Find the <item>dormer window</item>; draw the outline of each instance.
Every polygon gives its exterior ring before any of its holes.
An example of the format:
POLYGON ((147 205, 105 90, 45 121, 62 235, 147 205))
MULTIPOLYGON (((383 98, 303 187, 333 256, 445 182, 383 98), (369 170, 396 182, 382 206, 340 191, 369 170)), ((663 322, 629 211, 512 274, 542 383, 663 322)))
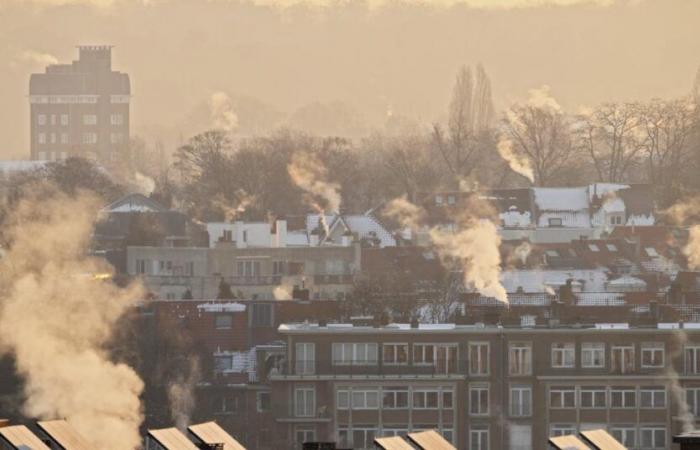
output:
POLYGON ((549 218, 548 221, 549 226, 552 227, 561 227, 563 226, 563 222, 561 218, 549 218))
POLYGON ((447 198, 447 203, 450 205, 454 205, 456 201, 455 195, 448 195, 447 198))
POLYGON ((611 252, 617 252, 618 250, 616 246, 617 245, 611 244, 606 244, 606 248, 611 252))
POLYGON ((595 244, 589 244, 588 246, 591 251, 594 252, 599 252, 600 250, 600 248, 595 244))
POLYGON ((651 247, 647 247, 646 246, 645 251, 649 257, 658 257, 659 255, 655 248, 651 247))
POLYGON ((435 203, 439 205, 443 204, 444 200, 443 196, 441 195, 436 195, 435 198, 435 203))

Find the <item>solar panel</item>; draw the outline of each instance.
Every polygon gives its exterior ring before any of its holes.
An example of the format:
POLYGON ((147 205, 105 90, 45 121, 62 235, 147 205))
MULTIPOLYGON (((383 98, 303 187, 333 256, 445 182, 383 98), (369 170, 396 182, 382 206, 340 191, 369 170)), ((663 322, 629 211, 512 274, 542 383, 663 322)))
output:
POLYGON ((597 430, 581 431, 580 434, 585 440, 598 450, 627 450, 625 446, 618 441, 605 430, 601 429, 595 429, 597 430))
POLYGON ((149 437, 153 439, 162 447, 166 450, 198 450, 198 448, 182 433, 176 428, 167 428, 163 429, 148 430, 149 437))
POLYGON ((63 450, 93 450, 94 446, 90 445, 88 441, 81 435, 65 420, 54 420, 52 421, 40 421, 36 423, 42 431, 54 442, 60 446, 63 450))
POLYGON ((385 450, 414 450, 414 447, 407 442, 399 436, 393 436, 391 437, 374 438, 374 443, 382 449, 385 450))
POLYGON ((549 443, 553 446, 559 450, 589 450, 591 449, 575 435, 562 435, 564 436, 553 437, 549 438, 549 443))
POLYGON ((205 423, 188 426, 188 431, 199 440, 207 444, 224 444, 224 450, 247 450, 228 433, 219 426, 216 422, 211 421, 205 423))
POLYGON ((450 442, 443 438, 440 434, 433 430, 413 433, 408 433, 408 438, 421 449, 426 450, 457 450, 450 442))
POLYGON ((17 450, 51 450, 45 444, 24 425, 17 425, 13 426, 8 426, 0 428, 0 437, 5 441, 13 448, 17 450))

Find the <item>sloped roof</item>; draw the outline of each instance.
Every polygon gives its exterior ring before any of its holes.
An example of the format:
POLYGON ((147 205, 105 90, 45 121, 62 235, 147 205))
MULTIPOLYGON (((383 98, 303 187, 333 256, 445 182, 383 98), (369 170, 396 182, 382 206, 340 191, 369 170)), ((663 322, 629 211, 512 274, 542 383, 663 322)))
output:
POLYGON ((385 450, 414 450, 414 447, 407 442, 399 436, 393 436, 389 437, 375 438, 374 440, 374 444, 385 450))
POLYGON ((175 427, 171 428, 148 430, 148 435, 166 450, 198 450, 197 446, 175 427))
POLYGON ((224 430, 214 421, 189 426, 188 431, 199 440, 207 444, 224 443, 224 450, 247 450, 243 446, 224 430))
POLYGON ((571 188, 533 188, 535 205, 541 211, 577 211, 588 210, 589 203, 587 187, 575 187, 571 188))
POLYGON ((627 450, 626 447, 619 442, 605 430, 601 429, 597 429, 595 430, 581 431, 580 434, 585 440, 598 450, 627 450))
POLYGON ((103 208, 103 211, 112 213, 121 212, 165 212, 169 210, 166 207, 155 201, 139 193, 130 193, 103 208))
POLYGON ((0 437, 5 441, 13 448, 19 450, 50 450, 50 448, 45 444, 24 425, 16 425, 0 428, 0 437))
POLYGON ((549 443, 556 448, 560 450, 590 450, 588 446, 582 441, 574 435, 562 435, 564 436, 553 437, 549 438, 549 443))
POLYGON ((36 423, 51 439, 58 444, 65 450, 92 450, 94 447, 65 420, 53 420, 51 421, 40 421, 36 423))
POLYGON ((453 445, 434 430, 412 433, 408 433, 408 438, 420 448, 424 450, 457 450, 453 445))

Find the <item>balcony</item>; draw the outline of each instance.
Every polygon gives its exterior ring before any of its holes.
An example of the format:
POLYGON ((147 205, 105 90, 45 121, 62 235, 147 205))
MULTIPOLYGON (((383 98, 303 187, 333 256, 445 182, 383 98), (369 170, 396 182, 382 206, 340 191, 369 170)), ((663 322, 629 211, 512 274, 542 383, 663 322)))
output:
POLYGON ((277 370, 270 373, 269 380, 309 380, 336 379, 364 379, 369 380, 386 378, 391 379, 453 379, 458 380, 465 379, 468 372, 468 366, 466 361, 446 361, 439 363, 418 364, 414 363, 400 364, 386 364, 380 361, 372 364, 343 364, 330 360, 315 360, 311 361, 298 361, 294 363, 285 362, 279 366, 277 370))

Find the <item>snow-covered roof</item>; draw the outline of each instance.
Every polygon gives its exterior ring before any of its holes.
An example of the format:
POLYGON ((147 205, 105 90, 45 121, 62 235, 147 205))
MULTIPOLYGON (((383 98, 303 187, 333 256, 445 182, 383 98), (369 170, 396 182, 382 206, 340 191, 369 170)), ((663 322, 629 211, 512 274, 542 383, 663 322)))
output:
POLYGON ((535 203, 537 207, 540 211, 579 211, 588 210, 589 203, 587 187, 575 187, 573 188, 533 188, 535 203))
POLYGON ((379 239, 380 247, 395 246, 396 242, 392 234, 387 230, 371 215, 341 215, 336 220, 337 222, 341 220, 348 227, 350 232, 357 234, 358 238, 371 238, 375 237, 379 239))
POLYGON ((594 201, 594 196, 600 197, 598 198, 609 196, 613 197, 616 192, 622 189, 627 189, 631 187, 625 184, 611 183, 595 183, 588 186, 589 198, 590 201, 594 201))
POLYGON ((568 279, 572 279, 574 286, 580 286, 581 290, 585 292, 604 292, 607 279, 606 273, 601 270, 513 270, 501 272, 501 282, 508 293, 516 293, 520 287, 523 293, 543 293, 553 288, 565 285, 568 279))
POLYGON ((243 312, 246 310, 246 306, 243 304, 235 302, 229 302, 225 303, 203 303, 196 306, 200 311, 209 312, 243 312))
POLYGON ((167 211, 167 208, 155 201, 139 193, 132 193, 126 195, 118 200, 106 206, 103 211, 111 213, 122 212, 163 212, 167 211))
POLYGON ((304 246, 304 247, 309 245, 309 240, 308 236, 306 232, 296 232, 292 231, 287 233, 287 243, 286 241, 287 246, 304 246))
POLYGON ((646 287, 647 283, 645 281, 638 278, 627 275, 615 279, 608 282, 608 286, 633 286, 646 287))

